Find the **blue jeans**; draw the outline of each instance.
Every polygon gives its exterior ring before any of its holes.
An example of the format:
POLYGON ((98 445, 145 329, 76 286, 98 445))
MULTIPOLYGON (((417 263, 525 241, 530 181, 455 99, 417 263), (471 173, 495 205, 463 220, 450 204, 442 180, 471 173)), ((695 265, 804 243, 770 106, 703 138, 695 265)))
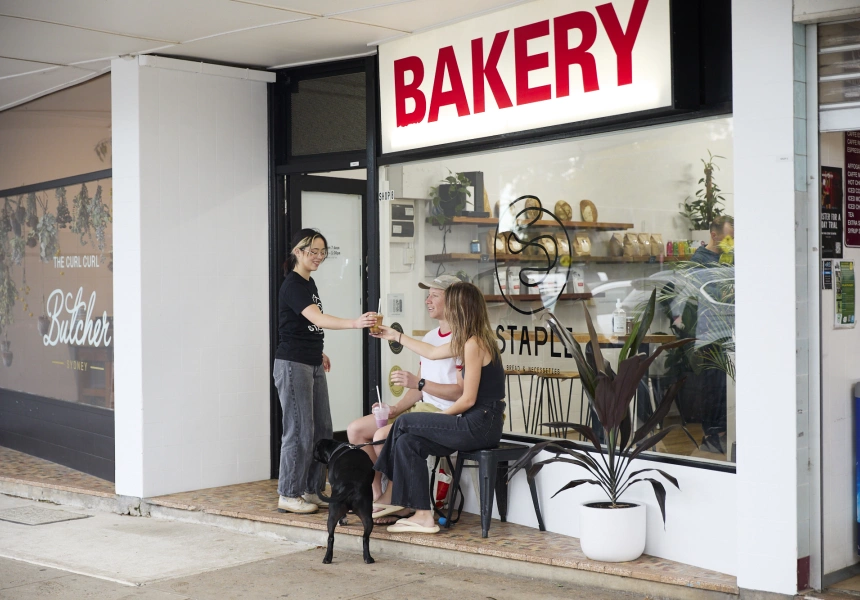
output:
POLYGON ((273 371, 274 382, 278 392, 283 415, 278 489, 279 495, 287 497, 299 497, 304 493, 318 493, 324 486, 323 466, 313 460, 313 448, 318 440, 332 437, 332 426, 326 377, 322 366, 312 366, 296 362, 275 359, 273 371))
POLYGON ((501 439, 505 404, 502 400, 484 405, 476 405, 461 415, 451 415, 428 413, 408 413, 401 416, 395 421, 374 468, 383 473, 393 482, 392 504, 422 510, 432 509, 429 486, 429 477, 426 460, 429 455, 446 456, 458 451, 471 451, 496 447, 501 439))

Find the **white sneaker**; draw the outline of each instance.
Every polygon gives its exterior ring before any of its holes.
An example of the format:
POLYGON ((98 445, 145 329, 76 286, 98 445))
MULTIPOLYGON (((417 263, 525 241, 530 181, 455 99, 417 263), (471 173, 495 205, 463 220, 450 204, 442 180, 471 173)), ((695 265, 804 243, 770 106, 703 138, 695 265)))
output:
POLYGON ((329 506, 328 502, 323 500, 315 493, 306 493, 301 497, 305 502, 316 505, 320 508, 326 508, 329 506))
POLYGON ((290 498, 279 495, 278 510, 282 512, 288 512, 305 514, 310 513, 314 513, 318 511, 318 506, 315 504, 306 502, 303 498, 290 498))

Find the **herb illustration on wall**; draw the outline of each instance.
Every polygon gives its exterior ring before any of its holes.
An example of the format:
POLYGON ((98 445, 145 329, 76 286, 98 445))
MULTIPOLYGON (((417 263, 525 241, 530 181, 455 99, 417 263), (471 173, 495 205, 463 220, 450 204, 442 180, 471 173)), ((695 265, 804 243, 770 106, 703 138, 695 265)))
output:
POLYGON ((61 254, 60 229, 67 229, 77 236, 81 246, 90 246, 101 260, 112 253, 106 242, 106 232, 112 220, 111 207, 105 200, 103 186, 97 180, 95 192, 91 195, 86 183, 81 184, 79 192, 69 201, 65 187, 29 193, 0 199, 0 333, 6 334, 10 325, 14 322, 14 310, 19 302, 23 311, 30 317, 34 316, 30 309, 29 295, 31 290, 28 284, 25 258, 29 253, 38 254, 40 263, 51 263, 61 254))

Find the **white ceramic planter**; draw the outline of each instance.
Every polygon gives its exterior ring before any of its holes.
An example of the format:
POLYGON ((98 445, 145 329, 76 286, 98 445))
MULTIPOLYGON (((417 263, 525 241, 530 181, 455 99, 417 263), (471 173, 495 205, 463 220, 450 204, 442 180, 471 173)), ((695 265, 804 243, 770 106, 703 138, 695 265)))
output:
POLYGON ((607 562, 623 562, 635 560, 644 552, 646 537, 646 510, 644 505, 638 504, 625 508, 596 508, 583 504, 580 508, 580 541, 583 552, 589 559, 607 562))

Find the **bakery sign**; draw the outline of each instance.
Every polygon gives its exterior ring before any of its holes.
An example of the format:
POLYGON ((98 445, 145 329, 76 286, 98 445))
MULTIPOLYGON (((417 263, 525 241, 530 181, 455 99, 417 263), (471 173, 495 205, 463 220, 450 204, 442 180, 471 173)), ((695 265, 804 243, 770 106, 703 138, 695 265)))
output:
POLYGON ((379 69, 383 152, 387 153, 672 106, 672 82, 670 0, 538 0, 383 44, 379 47, 379 69))

